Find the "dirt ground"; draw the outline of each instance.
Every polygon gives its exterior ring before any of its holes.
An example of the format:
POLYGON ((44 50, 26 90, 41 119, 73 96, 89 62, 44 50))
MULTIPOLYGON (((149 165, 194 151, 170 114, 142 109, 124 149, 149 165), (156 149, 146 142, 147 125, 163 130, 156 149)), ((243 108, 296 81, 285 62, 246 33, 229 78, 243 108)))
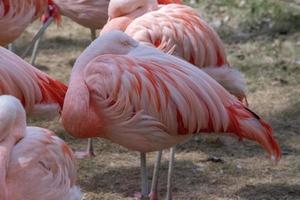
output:
MULTIPOLYGON (((250 107, 265 118, 272 126, 282 149, 282 159, 276 166, 259 146, 251 142, 246 141, 240 142, 232 138, 200 135, 185 143, 178 146, 176 157, 173 194, 174 199, 229 200, 295 200, 300 199, 300 54, 300 8, 300 1, 265 1, 257 0, 249 1, 227 0, 222 1, 214 0, 209 2, 201 1, 197 7, 202 15, 217 29, 225 43, 230 62, 244 73, 247 81, 250 107), (211 156, 220 158, 222 162, 208 161, 211 156)), ((115 144, 96 138, 95 142, 96 158, 78 160, 78 182, 86 200, 115 199, 132 199, 134 192, 139 191, 140 178, 139 161, 139 154, 125 149, 115 144)), ((37 61, 37 67, 67 84, 74 61, 90 42, 90 31, 63 17, 60 27, 52 25, 47 32, 41 43, 40 51, 37 61)), ((30 120, 30 124, 46 127, 54 131, 71 145, 74 150, 84 150, 87 140, 75 139, 68 135, 56 120, 50 122, 30 120)), ((39 23, 35 23, 28 29, 16 43, 17 49, 21 52, 24 47, 39 27, 39 23)), ((166 181, 168 161, 168 155, 167 150, 163 157, 162 170, 160 180, 160 196, 164 197, 166 190, 166 181)), ((151 153, 149 157, 149 180, 152 172, 155 154, 151 153)))

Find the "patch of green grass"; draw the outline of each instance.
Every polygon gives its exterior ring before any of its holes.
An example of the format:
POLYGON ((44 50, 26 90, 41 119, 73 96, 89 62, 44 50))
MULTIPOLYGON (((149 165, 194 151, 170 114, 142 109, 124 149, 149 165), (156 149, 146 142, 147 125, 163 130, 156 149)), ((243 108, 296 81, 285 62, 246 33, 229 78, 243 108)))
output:
POLYGON ((219 24, 216 28, 222 39, 229 41, 234 41, 247 40, 254 37, 262 35, 271 36, 284 35, 300 31, 300 5, 291 1, 265 0, 222 0, 224 1, 214 0, 208 1, 200 0, 198 5, 201 15, 204 15, 207 20, 214 24, 219 24))
POLYGON ((249 1, 245 5, 246 11, 240 24, 242 30, 246 32, 252 32, 261 33, 266 32, 274 34, 278 33, 281 34, 285 34, 289 33, 293 31, 300 30, 300 11, 298 7, 293 7, 289 4, 279 1, 252 0, 254 1, 249 1))

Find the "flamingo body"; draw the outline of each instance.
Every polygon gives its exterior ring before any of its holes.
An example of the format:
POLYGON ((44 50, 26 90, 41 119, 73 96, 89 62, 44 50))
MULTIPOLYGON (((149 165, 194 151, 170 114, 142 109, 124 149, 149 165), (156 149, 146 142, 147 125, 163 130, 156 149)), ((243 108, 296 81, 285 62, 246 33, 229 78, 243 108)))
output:
POLYGON ((88 28, 93 29, 100 29, 106 23, 107 19, 107 11, 109 3, 109 0, 53 0, 55 4, 60 8, 61 14, 66 16, 70 18, 79 24, 88 28))
MULTIPOLYGON (((196 10, 188 6, 179 4, 158 5, 156 1, 140 1, 141 9, 133 9, 133 11, 123 8, 118 4, 119 0, 112 0, 109 7, 110 11, 109 13, 110 19, 101 32, 101 34, 114 30, 121 30, 136 40, 144 44, 158 48, 166 53, 170 53, 187 61, 200 68, 204 68, 205 72, 216 80, 232 94, 239 98, 241 101, 246 98, 246 87, 243 75, 241 73, 230 66, 227 60, 225 51, 221 40, 218 35, 208 23, 204 21, 202 17, 198 14, 196 10)), ((134 4, 136 1, 133 0, 132 6, 139 6, 134 4)))
POLYGON ((26 28, 30 23, 42 15, 46 9, 50 0, 21 0, 23 1, 15 0, 2 0, 0 3, 0 46, 4 46, 12 42, 21 35, 21 34, 26 28))
POLYGON ((21 101, 25 108, 28 113, 39 112, 45 110, 54 108, 58 113, 61 109, 63 104, 65 94, 67 90, 67 86, 60 82, 51 78, 51 77, 30 65, 13 53, 9 51, 4 48, 0 47, 0 93, 1 95, 5 94, 15 96, 21 101))
POLYGON ((95 41, 80 55, 74 66, 62 113, 63 126, 75 137, 103 137, 130 149, 142 152, 156 151, 173 146, 199 132, 223 132, 230 133, 240 138, 246 138, 258 142, 273 156, 278 159, 280 155, 280 150, 273 136, 270 126, 231 95, 221 86, 207 74, 181 59, 163 53, 157 49, 141 45, 126 34, 116 31, 102 36, 95 41))
POLYGON ((228 63, 222 42, 217 34, 199 15, 196 10, 188 6, 176 4, 167 5, 161 6, 158 10, 147 13, 142 16, 137 18, 130 23, 124 32, 126 33, 135 39, 145 44, 151 44, 165 52, 170 52, 175 47, 172 54, 182 58, 191 63, 199 67, 214 66, 222 66, 228 63))
POLYGON ((4 95, 0 97, 0 108, 1 106, 0 118, 2 123, 5 118, 5 122, 0 125, 1 134, 0 147, 0 192, 0 200, 24 200, 22 199, 38 200, 42 199, 49 200, 57 199, 68 200, 78 200, 82 197, 79 188, 75 186, 76 172, 73 153, 66 143, 56 136, 51 131, 36 127, 26 127, 26 120, 25 111, 20 103, 15 97, 4 95))

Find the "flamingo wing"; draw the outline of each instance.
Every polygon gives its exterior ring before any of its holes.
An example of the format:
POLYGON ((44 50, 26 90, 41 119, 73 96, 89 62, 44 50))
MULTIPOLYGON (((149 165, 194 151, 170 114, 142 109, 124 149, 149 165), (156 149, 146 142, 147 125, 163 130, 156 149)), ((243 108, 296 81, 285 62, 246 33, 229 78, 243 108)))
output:
POLYGON ((67 86, 60 82, 53 79, 44 73, 27 63, 16 55, 9 51, 4 48, 0 47, 0 93, 12 95, 16 97, 21 101, 25 108, 28 112, 32 111, 36 105, 56 104, 61 109, 63 104, 65 94, 67 90, 67 86))
POLYGON ((239 98, 242 102, 246 95, 246 87, 244 77, 239 71, 229 66, 222 42, 218 35, 209 24, 202 19, 194 9, 184 5, 177 5, 174 4, 170 5, 162 6, 159 10, 148 13, 132 21, 124 32, 144 44, 156 47, 166 53, 170 53, 178 57, 182 58, 191 63, 204 70, 208 74, 216 80, 232 94, 239 98))
POLYGON ((84 71, 84 80, 89 92, 90 101, 96 113, 100 113, 103 118, 107 120, 105 137, 110 139, 130 148, 141 151, 152 151, 171 146, 181 140, 180 136, 187 137, 194 133, 205 132, 230 132, 241 138, 245 138, 257 141, 272 155, 276 158, 280 158, 280 150, 274 138, 270 127, 254 113, 242 105, 239 101, 205 73, 191 65, 170 55, 161 54, 159 51, 141 46, 128 55, 104 55, 94 58, 86 67, 84 71), (136 146, 127 138, 134 138, 140 141, 143 147, 136 146), (133 135, 131 137, 125 134, 133 135))

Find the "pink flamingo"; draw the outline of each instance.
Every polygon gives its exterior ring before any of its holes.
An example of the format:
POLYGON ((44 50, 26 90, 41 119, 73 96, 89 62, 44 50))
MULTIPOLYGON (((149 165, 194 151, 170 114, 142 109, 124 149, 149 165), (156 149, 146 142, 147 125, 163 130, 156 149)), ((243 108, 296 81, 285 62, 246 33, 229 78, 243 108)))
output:
POLYGON ((53 0, 53 1, 58 7, 62 15, 64 15, 70 18, 74 21, 81 25, 90 29, 91 31, 91 37, 93 41, 96 37, 95 31, 98 29, 101 29, 106 22, 108 17, 107 12, 108 7, 109 3, 109 0, 53 0))
POLYGON ((76 171, 73 153, 66 143, 56 136, 49 130, 36 127, 26 127, 26 117, 25 112, 19 100, 12 96, 2 95, 0 98, 0 122, 1 120, 0 131, 0 200, 21 200, 25 199, 36 200, 51 200, 55 199, 66 200, 80 200, 81 196, 80 189, 75 185, 76 177, 76 171))
POLYGON ((177 4, 159 5, 156 0, 130 0, 124 7, 124 0, 111 0, 109 7, 109 18, 108 22, 103 28, 100 35, 113 30, 119 30, 123 31, 136 40, 148 45, 156 47, 167 53, 171 53, 176 56, 182 58, 196 66, 202 69, 216 80, 231 93, 241 100, 245 99, 245 82, 242 74, 230 66, 227 60, 225 51, 221 40, 218 35, 209 24, 200 17, 196 10, 186 5, 178 4, 181 1, 160 1, 163 3, 177 2, 177 4))
POLYGON ((51 77, 37 69, 32 66, 13 53, 2 47, 0 47, 0 95, 6 94, 14 96, 19 99, 22 103, 27 113, 34 115, 48 117, 59 114, 63 105, 64 99, 65 94, 67 90, 67 86, 60 82, 51 78, 51 77))
POLYGON ((145 156, 146 152, 156 151, 168 148, 190 138, 195 134, 200 132, 215 133, 226 133, 230 136, 235 136, 240 139, 244 138, 255 141, 267 150, 273 159, 279 160, 281 154, 280 149, 272 134, 272 129, 265 121, 245 106, 235 97, 231 95, 213 79, 201 70, 190 64, 171 55, 165 54, 154 48, 141 45, 124 33, 117 31, 113 31, 98 38, 79 56, 74 65, 62 113, 62 121, 65 128, 71 135, 81 138, 100 137, 121 145, 129 149, 141 152, 142 196, 148 196, 145 156))
MULTIPOLYGON (((179 1, 167 1, 159 2, 169 5, 159 5, 155 0, 132 0, 126 4, 128 5, 123 7, 124 0, 111 0, 109 7, 109 20, 100 34, 114 30, 122 30, 134 39, 139 41, 144 44, 158 48, 167 53, 171 53, 176 56, 184 59, 194 65, 202 69, 217 81, 232 94, 242 101, 246 99, 245 82, 242 74, 230 66, 227 60, 225 51, 221 40, 218 35, 208 23, 201 18, 196 10, 188 6, 181 5, 179 1)), ((154 172, 152 190, 156 190, 157 185, 158 167, 160 162, 161 152, 159 152, 157 161, 154 172)), ((175 148, 171 149, 172 154, 170 159, 173 160, 175 148)), ((168 182, 168 189, 170 187, 168 182)), ((155 194, 157 192, 151 191, 155 194)))
POLYGON ((23 1, 15 0, 2 0, 0 3, 0 27, 2 27, 0 30, 0 45, 5 46, 13 41, 20 36, 29 24, 43 14, 51 0, 21 0, 23 1))

